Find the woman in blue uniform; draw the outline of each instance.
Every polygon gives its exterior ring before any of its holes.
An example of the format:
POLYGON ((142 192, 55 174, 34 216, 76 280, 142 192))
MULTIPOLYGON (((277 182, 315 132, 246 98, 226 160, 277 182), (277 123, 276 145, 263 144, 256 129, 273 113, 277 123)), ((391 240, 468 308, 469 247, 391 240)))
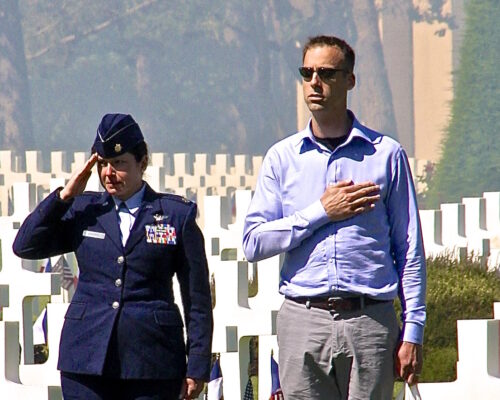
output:
POLYGON ((65 400, 76 399, 142 399, 195 399, 210 375, 212 329, 213 325, 207 263, 202 234, 195 221, 197 212, 195 204, 179 196, 156 193, 141 179, 148 163, 148 150, 140 128, 130 115, 106 114, 100 123, 90 159, 66 184, 49 195, 24 221, 12 247, 18 256, 30 259, 39 259, 75 251, 79 269, 79 283, 66 315, 61 337, 58 367, 61 371, 61 383, 65 400), (101 183, 106 190, 102 193, 83 191, 96 163, 101 183), (183 321, 173 295, 172 280, 175 273, 180 285, 187 342, 184 342, 183 321))

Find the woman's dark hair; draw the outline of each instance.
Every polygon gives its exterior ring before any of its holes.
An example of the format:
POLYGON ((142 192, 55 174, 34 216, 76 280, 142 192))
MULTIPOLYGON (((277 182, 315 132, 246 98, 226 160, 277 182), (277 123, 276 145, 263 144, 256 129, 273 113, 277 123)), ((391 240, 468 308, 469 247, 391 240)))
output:
POLYGON ((134 155, 136 161, 139 162, 143 159, 144 156, 148 156, 148 148, 147 143, 143 141, 138 144, 128 151, 130 153, 134 155))

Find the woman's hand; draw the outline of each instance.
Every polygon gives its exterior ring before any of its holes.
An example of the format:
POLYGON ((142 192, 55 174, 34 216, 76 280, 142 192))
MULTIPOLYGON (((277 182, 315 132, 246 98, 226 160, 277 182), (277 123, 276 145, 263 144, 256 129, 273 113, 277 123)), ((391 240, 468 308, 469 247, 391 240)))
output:
POLYGON ((182 386, 181 393, 179 398, 185 400, 190 400, 198 398, 199 394, 200 394, 204 387, 205 382, 197 379, 189 378, 185 378, 182 386))
POLYGON ((90 158, 80 170, 75 172, 65 186, 61 191, 59 195, 61 199, 66 201, 71 199, 83 192, 91 175, 91 171, 98 159, 97 153, 94 153, 90 158))

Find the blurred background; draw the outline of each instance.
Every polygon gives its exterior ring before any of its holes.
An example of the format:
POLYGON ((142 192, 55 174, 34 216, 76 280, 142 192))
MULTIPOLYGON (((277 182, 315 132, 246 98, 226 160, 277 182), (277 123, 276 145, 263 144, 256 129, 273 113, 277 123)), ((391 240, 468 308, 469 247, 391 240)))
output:
POLYGON ((1 0, 0 5, 0 148, 22 153, 26 150, 88 151, 102 115, 109 112, 131 113, 139 123, 152 150, 156 152, 263 154, 272 143, 306 126, 308 115, 301 97, 300 79, 297 70, 302 60, 301 47, 310 35, 331 34, 344 38, 355 49, 357 86, 350 94, 350 107, 362 122, 398 139, 412 158, 429 160, 429 166, 420 178, 429 187, 420 200, 422 206, 433 206, 444 201, 457 201, 461 197, 500 189, 500 147, 496 127, 500 111, 500 88, 497 67, 500 60, 500 13, 497 0, 193 0, 183 1, 157 0, 1 0))

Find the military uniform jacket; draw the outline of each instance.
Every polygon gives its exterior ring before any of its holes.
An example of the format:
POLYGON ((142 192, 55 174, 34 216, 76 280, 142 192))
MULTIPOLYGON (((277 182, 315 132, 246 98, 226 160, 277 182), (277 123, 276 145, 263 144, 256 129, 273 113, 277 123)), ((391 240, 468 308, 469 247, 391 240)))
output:
POLYGON ((202 233, 195 222, 196 204, 175 195, 155 193, 147 184, 143 200, 125 247, 121 243, 118 217, 112 197, 106 193, 86 192, 69 202, 62 201, 54 191, 29 215, 22 225, 14 242, 13 249, 18 256, 30 259, 39 259, 74 251, 77 259, 80 273, 78 286, 67 311, 61 337, 58 367, 61 371, 136 379, 176 379, 186 377, 208 380, 210 371, 212 331, 213 325, 207 264, 202 233), (181 291, 187 340, 185 345, 182 318, 173 297, 172 280, 176 273, 181 291))

